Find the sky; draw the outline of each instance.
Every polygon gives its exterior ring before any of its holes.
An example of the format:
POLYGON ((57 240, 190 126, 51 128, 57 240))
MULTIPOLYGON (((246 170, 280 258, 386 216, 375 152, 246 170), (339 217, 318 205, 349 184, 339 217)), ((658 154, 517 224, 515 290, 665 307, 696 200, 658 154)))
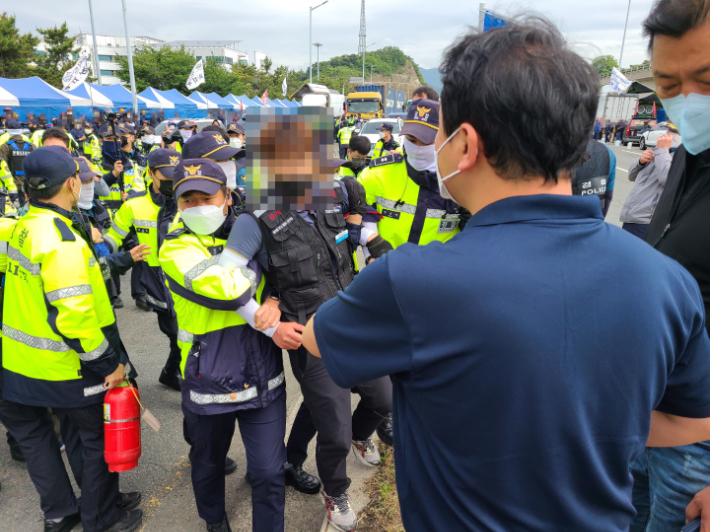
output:
MULTIPOLYGON (((126 0, 130 35, 144 35, 166 40, 240 40, 239 49, 248 52, 252 61, 254 50, 264 51, 277 65, 286 65, 294 69, 304 69, 308 64, 309 6, 319 5, 322 0, 273 0, 208 2, 204 0, 126 0)), ((386 2, 366 0, 367 43, 374 43, 373 50, 386 46, 398 46, 424 69, 438 67, 445 49, 472 26, 478 26, 478 1, 446 0, 415 0, 386 2)), ((487 3, 487 8, 508 16, 531 11, 545 16, 555 23, 580 55, 590 60, 599 55, 609 54, 619 58, 628 2, 623 0, 598 0, 582 2, 566 0, 540 0, 533 2, 501 0, 487 3)), ((313 11, 313 42, 321 42, 321 61, 337 55, 357 53, 360 27, 360 0, 329 0, 326 4, 313 11)), ((30 2, 14 2, 2 9, 17 17, 16 25, 24 32, 60 24, 66 20, 72 34, 92 31, 87 0, 34 0, 30 2)), ((631 6, 622 67, 647 60, 646 45, 641 34, 641 23, 650 11, 652 0, 630 0, 631 6)), ((121 1, 93 0, 94 20, 98 34, 124 35, 121 1)), ((313 62, 317 54, 313 48, 313 62)))

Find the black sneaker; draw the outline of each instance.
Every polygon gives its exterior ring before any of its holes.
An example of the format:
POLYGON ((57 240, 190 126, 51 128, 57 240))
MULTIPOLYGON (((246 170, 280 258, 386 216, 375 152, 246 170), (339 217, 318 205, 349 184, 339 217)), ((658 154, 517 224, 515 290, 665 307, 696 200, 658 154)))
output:
POLYGON ((135 301, 136 307, 146 312, 151 312, 151 308, 148 305, 145 296, 139 296, 135 301))
POLYGON ((177 391, 181 390, 180 378, 176 375, 172 375, 168 373, 163 368, 159 377, 159 382, 164 385, 169 387, 177 391))
POLYGON ((304 471, 301 466, 294 466, 287 463, 285 466, 285 471, 286 485, 292 486, 298 491, 307 494, 316 494, 320 492, 321 482, 317 477, 304 471))
POLYGON ((237 463, 232 459, 228 457, 227 456, 225 463, 225 475, 229 475, 234 473, 237 469, 237 463))
POLYGON ((382 423, 378 426, 376 431, 380 440, 385 444, 389 446, 393 446, 393 421, 391 413, 382 423))
POLYGON ((142 498, 141 492, 130 492, 128 493, 119 493, 119 495, 115 506, 121 510, 126 511, 132 510, 139 506, 141 502, 142 498))
POLYGON ((140 526, 143 514, 142 510, 138 509, 128 511, 124 511, 122 517, 113 525, 106 530, 106 532, 132 532, 140 526))
POLYGON ((231 532, 231 530, 227 517, 225 516, 224 520, 219 523, 211 524, 207 523, 207 532, 231 532))
POLYGON ((111 300, 111 303, 114 309, 120 309, 124 308, 124 304, 121 298, 117 296, 111 300))
POLYGON ((47 520, 44 521, 44 532, 69 532, 78 525, 81 521, 80 515, 77 511, 77 513, 66 516, 59 522, 55 522, 47 520))

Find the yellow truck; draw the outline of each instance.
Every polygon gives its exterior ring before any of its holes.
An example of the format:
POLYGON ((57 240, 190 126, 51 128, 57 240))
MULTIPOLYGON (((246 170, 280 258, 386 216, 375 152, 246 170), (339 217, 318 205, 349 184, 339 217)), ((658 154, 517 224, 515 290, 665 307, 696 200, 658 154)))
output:
POLYGON ((350 92, 346 99, 346 112, 348 115, 353 114, 358 114, 362 116, 363 120, 367 120, 375 118, 384 118, 384 109, 381 92, 350 92))

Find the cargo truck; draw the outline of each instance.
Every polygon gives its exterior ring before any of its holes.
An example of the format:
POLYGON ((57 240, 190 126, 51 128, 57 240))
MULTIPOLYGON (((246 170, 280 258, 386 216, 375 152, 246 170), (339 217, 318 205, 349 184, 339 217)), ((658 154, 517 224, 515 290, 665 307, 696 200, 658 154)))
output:
MULTIPOLYGON (((392 113, 396 113, 402 109, 397 107, 397 91, 382 84, 365 84, 355 88, 355 92, 348 95, 348 100, 352 96, 354 101, 358 98, 357 93, 379 93, 382 109, 382 114, 378 116, 368 116, 367 118, 380 118, 385 117, 392 113)), ((353 110, 356 114, 358 111, 353 110)), ((364 114, 362 118, 366 118, 364 114)), ((351 112, 348 108, 348 113, 351 112)))

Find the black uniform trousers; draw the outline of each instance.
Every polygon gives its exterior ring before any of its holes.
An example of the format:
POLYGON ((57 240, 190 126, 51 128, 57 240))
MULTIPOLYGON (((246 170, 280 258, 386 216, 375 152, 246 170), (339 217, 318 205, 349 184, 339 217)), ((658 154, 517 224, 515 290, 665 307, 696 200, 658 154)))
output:
POLYGON ((26 460, 29 475, 40 497, 40 505, 46 519, 58 519, 79 512, 79 506, 63 462, 52 419, 46 407, 31 406, 0 399, 0 419, 23 453, 26 460))
POLYGON ((303 347, 289 352, 292 370, 301 388, 304 399, 294 422, 287 444, 287 462, 300 467, 305 461, 309 444, 317 432, 316 462, 319 476, 328 495, 335 497, 342 495, 349 488, 350 480, 347 475, 346 462, 352 440, 361 441, 368 439, 383 420, 392 412, 392 384, 388 376, 361 383, 355 390, 362 397, 352 416, 350 390, 339 387, 329 375, 322 360, 307 353, 303 347), (306 362, 302 370, 298 360, 304 358, 306 362))
POLYGON ((144 295, 145 297, 146 291, 140 281, 141 272, 141 268, 144 267, 144 263, 141 261, 135 263, 131 270, 131 297, 135 300, 144 295))
POLYGON ((342 159, 346 159, 347 157, 347 151, 349 147, 349 144, 340 144, 339 147, 339 158, 342 159))
POLYGON ((181 351, 177 341, 178 331, 177 316, 170 316, 170 313, 155 310, 158 318, 158 322, 161 332, 169 338, 170 344, 170 350, 168 358, 164 367, 165 372, 171 375, 177 375, 180 373, 181 351))
POLYGON ((198 415, 183 406, 184 420, 184 437, 190 448, 189 455, 192 467, 191 475, 194 493, 199 516, 208 523, 219 523, 225 518, 225 462, 233 437, 237 420, 247 458, 247 470, 252 482, 252 531, 257 532, 284 531, 285 483, 284 469, 285 455, 284 445, 286 416, 286 395, 285 391, 266 407, 211 415, 198 415))

